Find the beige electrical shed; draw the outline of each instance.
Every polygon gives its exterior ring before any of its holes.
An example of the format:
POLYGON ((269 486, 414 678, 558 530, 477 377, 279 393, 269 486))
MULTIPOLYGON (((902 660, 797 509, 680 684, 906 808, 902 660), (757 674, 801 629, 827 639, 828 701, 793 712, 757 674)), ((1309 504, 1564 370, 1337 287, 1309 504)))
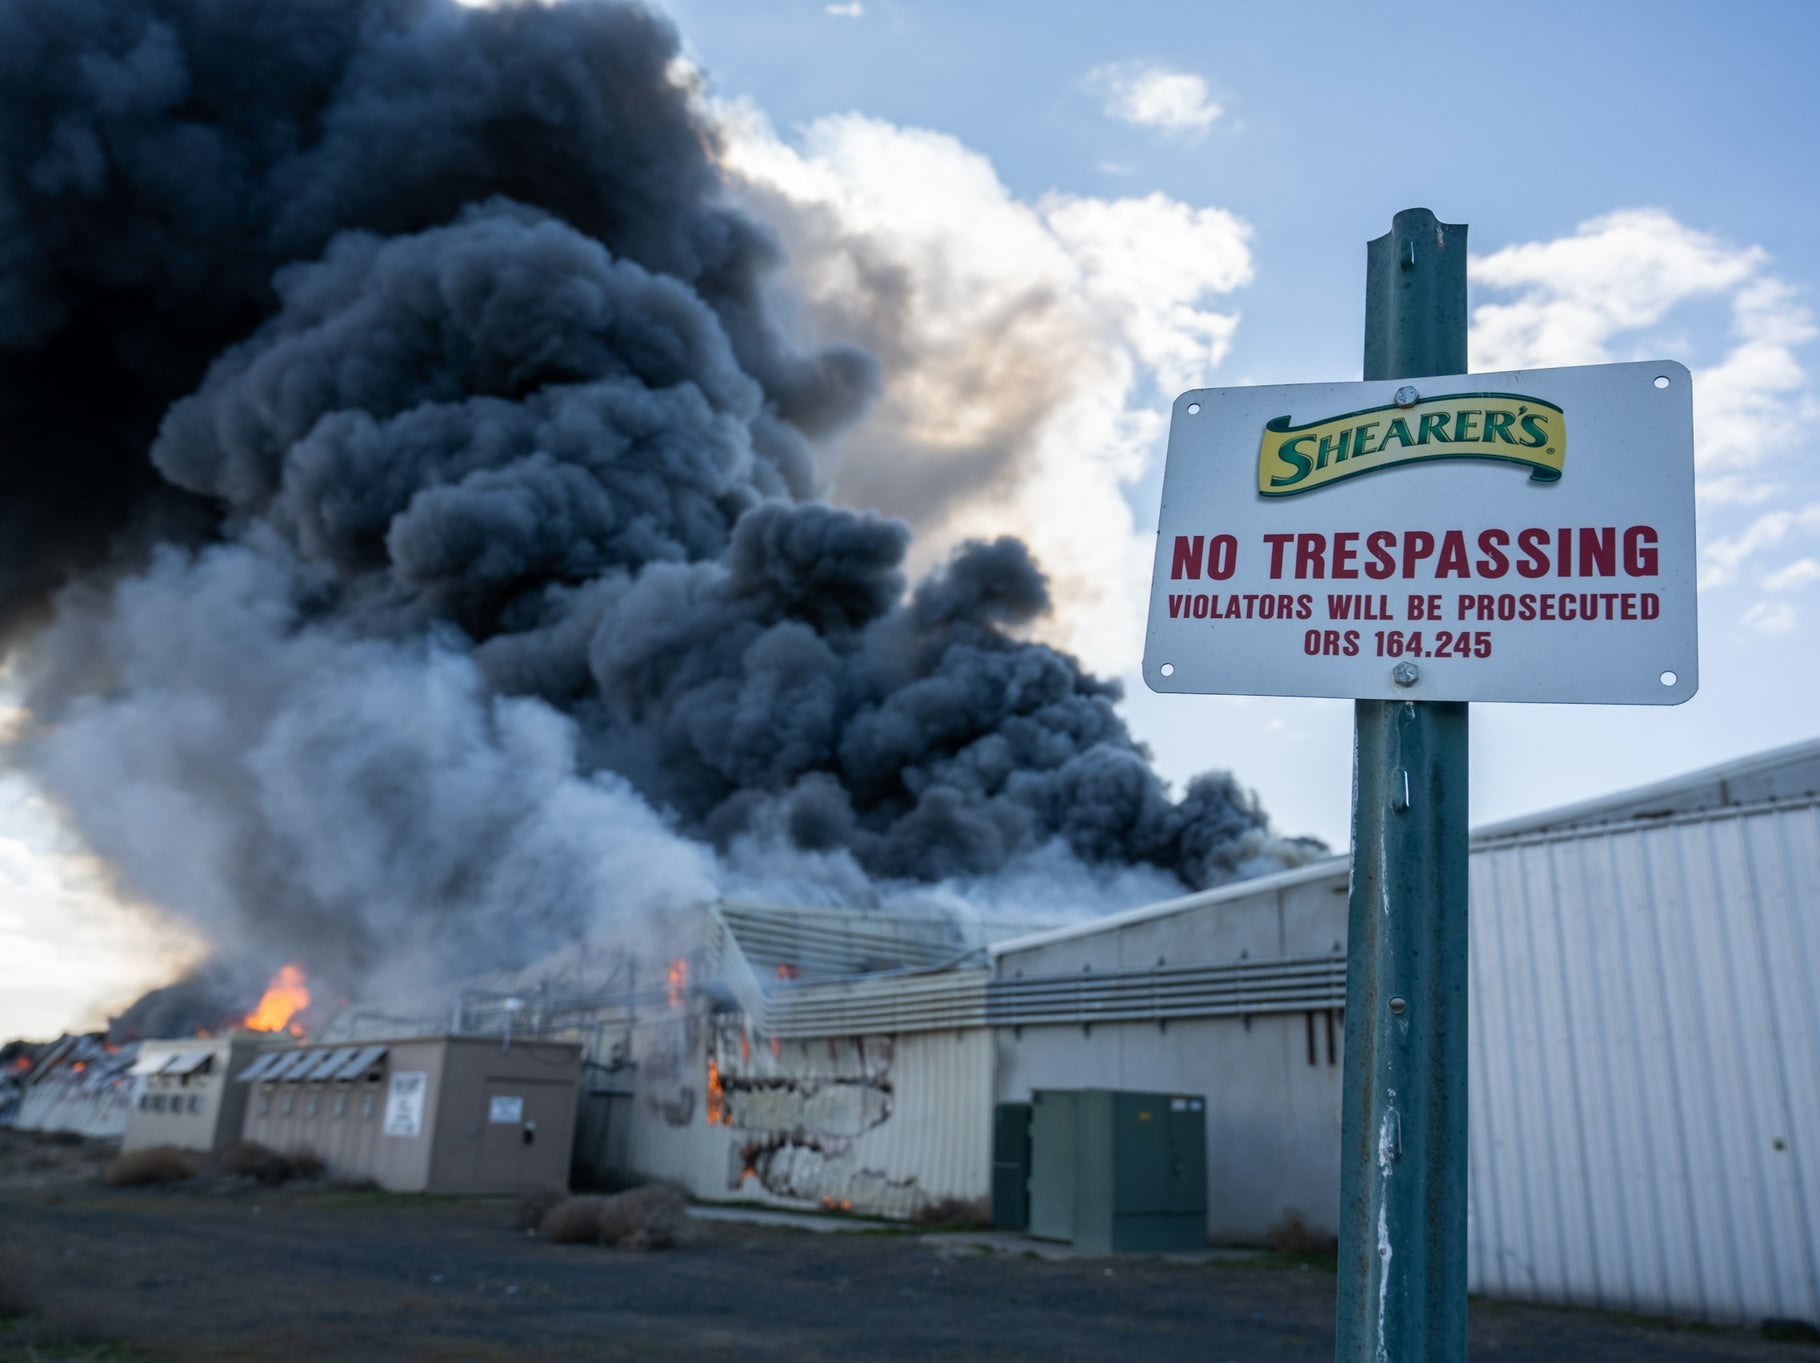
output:
POLYGON ((436 1036, 360 1044, 295 1046, 265 1053, 236 1075, 249 1089, 244 1136, 282 1151, 305 1146, 320 1155, 333 1175, 370 1178, 390 1191, 454 1194, 504 1194, 568 1185, 582 1048, 571 1042, 503 1040, 499 1037, 436 1036))
POLYGON ((246 1088, 231 1079, 252 1060, 260 1043, 271 1039, 241 1034, 231 1037, 143 1041, 130 1071, 135 1088, 122 1142, 123 1151, 164 1144, 207 1151, 240 1139, 245 1110, 246 1088))

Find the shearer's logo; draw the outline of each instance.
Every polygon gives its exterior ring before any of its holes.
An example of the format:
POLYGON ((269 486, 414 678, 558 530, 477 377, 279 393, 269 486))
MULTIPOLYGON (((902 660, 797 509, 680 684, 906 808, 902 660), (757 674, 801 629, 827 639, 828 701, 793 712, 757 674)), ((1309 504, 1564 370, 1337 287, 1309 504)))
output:
POLYGON ((1493 459, 1529 467, 1533 482, 1555 482, 1561 477, 1566 448, 1564 411, 1551 403, 1519 394, 1475 393, 1444 395, 1405 407, 1388 405, 1338 416, 1301 426, 1292 426, 1288 414, 1267 421, 1259 451, 1258 492, 1268 498, 1294 495, 1362 474, 1394 466, 1438 459, 1493 459))

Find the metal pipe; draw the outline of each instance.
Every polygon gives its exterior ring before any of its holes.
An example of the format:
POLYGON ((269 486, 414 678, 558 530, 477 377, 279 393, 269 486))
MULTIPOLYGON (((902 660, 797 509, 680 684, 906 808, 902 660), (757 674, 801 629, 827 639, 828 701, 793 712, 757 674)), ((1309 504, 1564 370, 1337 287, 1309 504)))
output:
MULTIPOLYGON (((1466 1356, 1468 710, 1464 702, 1355 701, 1353 836, 1346 1007, 1336 1359, 1345 1363, 1462 1363, 1466 1356)), ((1398 212, 1389 234, 1368 243, 1364 377, 1373 381, 1467 372, 1466 226, 1441 223, 1426 209, 1398 212)))

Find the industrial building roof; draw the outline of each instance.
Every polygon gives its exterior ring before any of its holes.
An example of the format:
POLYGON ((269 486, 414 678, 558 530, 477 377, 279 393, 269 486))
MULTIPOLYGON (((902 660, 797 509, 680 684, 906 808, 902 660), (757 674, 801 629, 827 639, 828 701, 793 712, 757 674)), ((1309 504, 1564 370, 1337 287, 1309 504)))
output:
POLYGON ((1820 793, 1820 738, 1694 770, 1663 781, 1474 829, 1474 842, 1480 842, 1583 826, 1664 817, 1776 800, 1811 798, 1820 793))
POLYGON ((724 900, 714 906, 749 963, 761 976, 800 979, 843 977, 892 970, 924 968, 947 963, 981 942, 964 923, 932 915, 902 915, 866 910, 764 905, 724 900))
MULTIPOLYGON (((1693 771, 1675 778, 1472 830, 1473 845, 1522 836, 1572 828, 1671 816, 1778 800, 1813 799, 1820 791, 1820 739, 1816 739, 1693 771)), ((1288 889, 1348 872, 1350 857, 1343 854, 1324 858, 1294 869, 1232 883, 1064 927, 996 941, 988 949, 993 958, 1119 928, 1288 889)))
POLYGON ((1070 925, 997 941, 987 948, 992 959, 1056 943, 1182 913, 1190 912, 1327 879, 1347 871, 1350 858, 1338 854, 1278 873, 1247 879, 1070 925))

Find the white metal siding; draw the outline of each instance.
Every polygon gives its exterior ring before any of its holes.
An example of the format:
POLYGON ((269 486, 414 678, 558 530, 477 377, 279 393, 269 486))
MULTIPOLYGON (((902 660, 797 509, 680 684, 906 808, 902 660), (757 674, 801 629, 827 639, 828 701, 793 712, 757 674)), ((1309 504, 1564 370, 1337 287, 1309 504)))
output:
POLYGON ((1208 1235, 1215 1242, 1263 1242, 1294 1217, 1318 1234, 1337 1230, 1342 1046, 1338 1018, 1331 1060, 1326 1043, 1326 1011, 1343 1007, 1347 863, 1337 860, 1114 919, 1100 931, 1054 932, 996 948, 999 977, 989 991, 990 1015, 999 1022, 996 1091, 1000 1101, 1026 1100, 1034 1089, 1092 1087, 1195 1094, 1207 1099, 1208 1235), (1198 986, 1166 1013, 1146 1002, 1134 1010, 1109 1006, 1134 985, 1141 996, 1151 979, 1198 986), (1078 1004, 1067 999, 1065 980, 1078 981, 1078 1004), (1309 1060, 1310 1027, 1317 1041, 1309 1060))
POLYGON ((989 1196, 991 1171, 992 1034, 983 1028, 961 1032, 921 1033, 898 1036, 894 1071, 896 1104, 892 1118, 856 1143, 855 1157, 862 1166, 883 1169, 893 1180, 912 1179, 911 1191, 892 1197, 888 1211, 913 1211, 927 1200, 949 1197, 975 1199, 989 1196))
POLYGON ((1820 1053, 1820 929, 1809 920, 1820 901, 1820 806, 1809 800, 1598 828, 1574 829, 1478 845, 1471 861, 1471 1284, 1488 1295, 1573 1302, 1731 1323, 1783 1316, 1819 1321, 1820 1053))

